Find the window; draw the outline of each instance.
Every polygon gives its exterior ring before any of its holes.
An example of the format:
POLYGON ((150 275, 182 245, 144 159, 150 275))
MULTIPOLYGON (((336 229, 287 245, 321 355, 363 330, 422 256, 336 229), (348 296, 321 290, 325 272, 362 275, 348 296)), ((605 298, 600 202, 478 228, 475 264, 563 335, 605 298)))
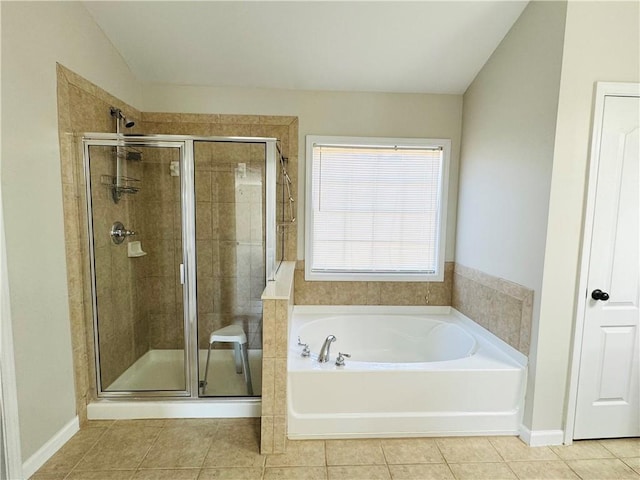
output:
POLYGON ((449 153, 451 140, 306 136, 307 162, 305 276, 306 280, 437 281, 443 281, 449 153))

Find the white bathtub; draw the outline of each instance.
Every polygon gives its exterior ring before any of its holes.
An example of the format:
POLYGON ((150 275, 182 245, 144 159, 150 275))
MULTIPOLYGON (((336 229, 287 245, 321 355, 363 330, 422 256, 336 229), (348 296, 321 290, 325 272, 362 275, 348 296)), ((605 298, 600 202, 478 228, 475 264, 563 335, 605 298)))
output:
POLYGON ((293 438, 341 438, 462 435, 510 435, 519 434, 526 381, 526 357, 457 311, 448 307, 295 306, 290 328, 288 368, 288 437, 293 438), (321 364, 316 361, 319 350, 327 335, 335 335, 337 339, 331 346, 331 362, 321 364), (312 356, 305 358, 300 355, 302 348, 296 344, 298 337, 310 345, 312 356), (342 368, 334 364, 339 351, 351 354, 342 368))

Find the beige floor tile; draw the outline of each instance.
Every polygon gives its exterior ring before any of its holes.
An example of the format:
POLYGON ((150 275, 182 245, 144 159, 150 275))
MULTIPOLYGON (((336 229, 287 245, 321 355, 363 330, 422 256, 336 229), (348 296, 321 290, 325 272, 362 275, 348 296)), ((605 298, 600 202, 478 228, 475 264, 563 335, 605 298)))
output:
POLYGON ((403 464, 426 463, 443 463, 444 459, 440 453, 434 439, 390 439, 388 440, 382 440, 381 443, 385 458, 388 464, 403 464))
POLYGON ((152 427, 161 428, 165 426, 167 419, 135 419, 131 420, 116 420, 113 426, 124 427, 152 427))
POLYGON ((105 427, 100 428, 96 427, 83 429, 78 432, 66 443, 41 467, 40 472, 64 471, 68 472, 72 470, 82 458, 98 441, 107 430, 105 427))
POLYGON ((326 467, 274 467, 272 468, 265 468, 263 480, 326 480, 327 476, 326 467))
POLYGON ((498 462, 504 461, 486 437, 461 437, 459 438, 441 438, 436 440, 436 444, 447 462, 452 463, 498 462))
POLYGON ((566 460, 592 459, 601 458, 613 458, 614 456, 610 451, 603 447, 599 441, 590 441, 584 440, 575 442, 571 445, 565 446, 554 446, 550 447, 561 459, 566 460))
POLYGON ((220 419, 212 418, 193 418, 191 419, 166 419, 164 422, 164 427, 167 428, 190 427, 204 427, 217 429, 220 424, 220 419))
POLYGON ((133 469, 137 468, 161 432, 161 428, 149 427, 126 427, 115 425, 107 431, 89 451, 75 468, 79 470, 98 470, 133 469))
POLYGON ((634 470, 638 473, 640 474, 640 457, 634 457, 630 458, 622 458, 623 463, 624 462, 634 470))
POLYGON ((509 462, 509 466, 520 480, 577 480, 580 478, 562 461, 534 461, 532 462, 509 462))
POLYGON ((132 470, 111 470, 109 471, 73 471, 67 476, 65 480, 130 480, 136 471, 132 470))
POLYGON ((286 452, 283 454, 268 455, 266 462, 266 467, 291 466, 325 466, 325 446, 324 441, 288 441, 286 447, 286 452))
POLYGON ((202 427, 178 427, 164 428, 142 462, 139 468, 200 468, 206 456, 213 441, 216 427, 200 426, 202 427))
POLYGON ((516 476, 505 463, 460 463, 458 464, 450 464, 449 466, 457 480, 517 480, 516 476))
POLYGON ((615 455, 618 457, 640 457, 640 438, 626 438, 623 439, 600 440, 601 444, 615 455))
POLYGON ((326 440, 326 451, 327 465, 385 465, 385 460, 381 446, 380 440, 326 440))
POLYGON ((226 422, 219 424, 217 430, 217 439, 241 439, 245 440, 252 439, 259 443, 261 428, 260 423, 241 423, 233 424, 226 422))
POLYGON ((54 471, 52 472, 38 472, 29 478, 29 480, 63 480, 69 472, 63 471, 54 471))
POLYGON ((88 420, 85 425, 84 424, 82 428, 108 428, 114 424, 115 424, 115 420, 88 420))
POLYGON ((259 467, 229 467, 225 468, 202 469, 198 480, 262 480, 263 469, 259 467))
POLYGON ((228 467, 263 467, 265 462, 266 456, 261 455, 259 451, 259 444, 256 438, 251 437, 245 438, 218 438, 214 440, 201 468, 228 467))
POLYGON ((503 437, 494 437, 489 439, 490 442, 502 457, 506 461, 526 461, 549 460, 558 460, 558 456, 553 451, 547 447, 530 447, 523 442, 517 437, 512 437, 507 436, 503 437))
POLYGON ((392 480, 454 480, 454 476, 448 466, 444 464, 416 464, 412 465, 389 465, 392 480))
POLYGON ((328 476, 328 480, 392 480, 387 466, 369 465, 365 466, 331 466, 327 467, 328 476))
POLYGON ((197 480, 200 473, 200 468, 190 468, 188 469, 148 469, 136 471, 131 480, 197 480))
POLYGON ((619 459, 591 459, 589 460, 580 460, 568 461, 567 464, 584 480, 597 480, 640 479, 640 475, 635 472, 627 465, 619 459))

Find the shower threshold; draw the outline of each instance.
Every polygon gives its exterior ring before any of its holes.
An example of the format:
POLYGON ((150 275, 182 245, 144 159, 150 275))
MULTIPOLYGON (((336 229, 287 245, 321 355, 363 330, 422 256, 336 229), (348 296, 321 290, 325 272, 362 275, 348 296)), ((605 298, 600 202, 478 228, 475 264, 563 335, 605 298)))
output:
MULTIPOLYGON (((101 399, 89 404, 87 408, 88 419, 178 418, 205 418, 256 417, 261 415, 261 397, 248 397, 243 375, 236 373, 233 350, 212 350, 207 390, 207 395, 198 399, 155 399, 151 398, 139 399, 101 399)), ((146 353, 117 378, 105 391, 112 392, 154 390, 184 390, 184 350, 172 349, 155 349, 146 353)), ((249 359, 254 391, 259 394, 261 390, 262 366, 262 350, 249 350, 249 359)), ((200 373, 204 374, 207 350, 199 350, 200 373)))

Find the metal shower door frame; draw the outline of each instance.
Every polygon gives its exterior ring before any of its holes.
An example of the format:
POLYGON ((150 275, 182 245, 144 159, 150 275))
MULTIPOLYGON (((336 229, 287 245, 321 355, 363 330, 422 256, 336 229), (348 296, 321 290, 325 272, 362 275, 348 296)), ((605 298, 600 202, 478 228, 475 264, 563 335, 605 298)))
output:
POLYGON ((277 138, 265 137, 204 137, 180 135, 127 135, 108 133, 85 133, 82 138, 84 173, 85 177, 91 281, 92 312, 97 394, 99 399, 169 398, 190 400, 202 398, 208 401, 229 401, 223 398, 199 397, 198 354, 196 276, 195 199, 195 171, 194 142, 265 143, 265 228, 265 269, 266 281, 274 280, 277 269, 275 256, 276 240, 276 150, 277 138), (182 243, 182 266, 185 373, 185 390, 156 390, 105 392, 101 383, 98 326, 97 293, 95 265, 94 236, 92 216, 91 181, 89 159, 89 149, 93 146, 121 147, 128 146, 145 147, 178 148, 180 156, 182 243))

